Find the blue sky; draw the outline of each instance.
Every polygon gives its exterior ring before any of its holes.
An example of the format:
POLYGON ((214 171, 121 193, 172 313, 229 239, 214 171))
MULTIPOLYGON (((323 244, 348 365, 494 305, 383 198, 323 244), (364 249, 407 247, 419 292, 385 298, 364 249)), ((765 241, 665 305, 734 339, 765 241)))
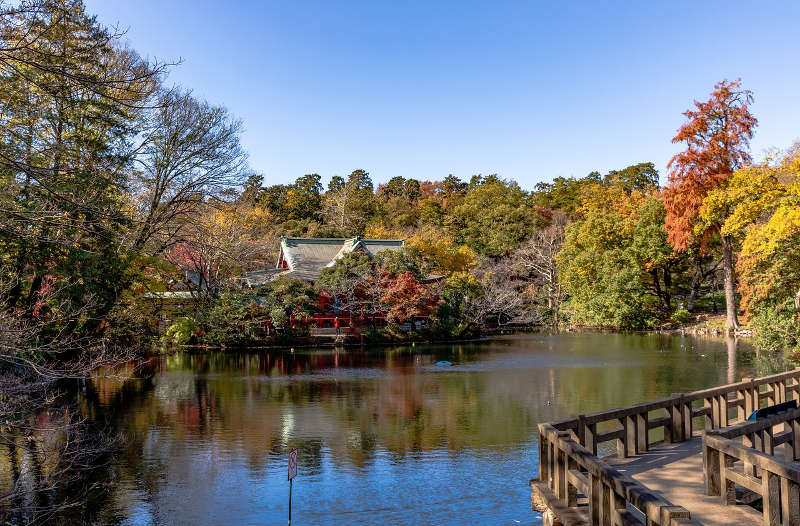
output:
POLYGON ((451 173, 467 180, 474 173, 497 173, 528 188, 557 176, 582 176, 595 169, 601 172, 653 160, 666 181, 666 162, 677 149, 670 141, 693 99, 705 99, 717 80, 739 78, 756 94, 753 109, 760 122, 752 147, 756 158, 766 147, 787 147, 800 138, 799 2, 677 2, 450 2, 438 1, 290 2, 182 0, 86 0, 87 8, 105 24, 128 28, 126 38, 142 55, 183 62, 170 74, 170 81, 189 88, 212 103, 224 105, 245 123, 244 141, 252 168, 264 174, 266 184, 286 182, 313 171, 327 179, 360 168, 368 170, 377 184, 395 176, 440 179, 451 173))

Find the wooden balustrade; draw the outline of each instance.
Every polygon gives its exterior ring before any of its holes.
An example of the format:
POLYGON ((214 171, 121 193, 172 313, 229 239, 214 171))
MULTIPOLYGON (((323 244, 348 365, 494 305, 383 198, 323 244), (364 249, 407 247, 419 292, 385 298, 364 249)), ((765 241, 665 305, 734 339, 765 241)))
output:
POLYGON ((704 430, 703 451, 708 480, 707 490, 729 502, 733 495, 733 486, 739 484, 764 496, 765 521, 780 518, 765 524, 800 525, 798 494, 800 471, 789 461, 771 457, 775 447, 784 444, 791 461, 800 459, 800 408, 789 422, 785 413, 776 417, 790 429, 775 434, 773 428, 778 424, 750 423, 745 420, 756 409, 793 399, 800 401, 800 368, 792 371, 755 379, 744 378, 741 382, 693 392, 674 394, 667 398, 612 410, 588 414, 539 425, 540 466, 538 483, 562 513, 577 514, 571 522, 604 525, 645 524, 649 526, 687 524, 693 523, 686 509, 673 505, 611 467, 597 456, 599 446, 615 441, 617 456, 624 457, 646 452, 657 442, 679 442, 693 438, 698 422, 704 430), (731 467, 738 461, 743 463, 742 474, 731 467), (734 440, 741 436, 741 444, 734 440))
POLYGON ((637 482, 612 468, 574 440, 571 432, 557 429, 549 424, 539 424, 540 442, 540 481, 546 483, 561 506, 573 509, 581 522, 602 525, 624 525, 645 524, 649 526, 672 526, 694 524, 688 511, 682 507, 673 505, 637 482), (585 500, 585 505, 579 507, 579 500, 585 500))
MULTIPOLYGON (((794 409, 760 421, 742 423, 723 430, 707 431, 703 437, 703 460, 707 495, 719 496, 724 504, 736 504, 736 486, 741 486, 761 497, 764 525, 800 526, 800 464, 795 463, 800 457, 800 409, 794 409), (774 456, 775 448, 784 443, 785 460, 774 456), (789 428, 775 434, 775 427, 789 428), (741 470, 738 469, 737 463, 741 463, 741 470)), ((780 393, 783 389, 772 387, 772 391, 780 393)))
POLYGON ((551 423, 555 429, 572 432, 574 440, 596 455, 600 444, 615 441, 617 455, 621 457, 629 456, 648 451, 653 444, 660 442, 678 442, 692 438, 695 431, 695 420, 703 418, 703 429, 708 430, 722 429, 745 420, 753 411, 763 406, 781 403, 791 399, 800 401, 800 368, 791 371, 756 379, 747 378, 738 383, 682 394, 674 394, 669 398, 637 404, 623 408, 583 415, 551 423), (651 430, 660 430, 655 439, 651 439, 651 430))

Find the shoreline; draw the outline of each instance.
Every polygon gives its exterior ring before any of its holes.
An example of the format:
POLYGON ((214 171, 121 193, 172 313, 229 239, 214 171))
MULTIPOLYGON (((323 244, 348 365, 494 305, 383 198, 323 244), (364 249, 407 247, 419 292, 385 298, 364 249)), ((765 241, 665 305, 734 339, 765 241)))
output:
MULTIPOLYGON (((547 332, 582 333, 642 334, 690 335, 694 337, 721 338, 726 336, 725 330, 696 323, 689 325, 672 328, 634 329, 621 329, 587 326, 570 326, 555 330, 551 327, 535 326, 493 330, 472 338, 436 339, 427 339, 423 338, 397 341, 366 341, 343 337, 340 341, 316 339, 306 336, 298 337, 298 343, 269 343, 217 345, 209 344, 186 344, 152 351, 151 355, 170 355, 182 352, 197 354, 205 352, 276 350, 282 349, 286 350, 319 348, 324 349, 404 346, 458 344, 484 342, 498 336, 522 333, 543 333, 547 332)), ((753 337, 753 330, 745 329, 732 334, 734 337, 748 339, 753 337)))

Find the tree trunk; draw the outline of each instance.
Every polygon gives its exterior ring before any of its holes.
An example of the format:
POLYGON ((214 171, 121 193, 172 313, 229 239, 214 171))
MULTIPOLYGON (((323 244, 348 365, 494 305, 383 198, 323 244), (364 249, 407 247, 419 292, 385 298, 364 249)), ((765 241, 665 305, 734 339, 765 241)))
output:
POLYGON ((723 263, 724 283, 726 307, 726 330, 738 330, 739 327, 737 315, 737 308, 735 294, 735 283, 732 248, 730 239, 726 236, 721 236, 723 252, 723 263))
POLYGON ((702 269, 700 263, 698 262, 693 273, 689 297, 687 303, 687 311, 691 313, 694 311, 696 299, 699 294, 699 291, 702 279, 702 269))
POLYGON ((669 303, 668 293, 662 289, 658 269, 654 269, 650 271, 653 280, 653 284, 656 295, 661 303, 663 309, 668 311, 670 306, 669 303))
POLYGON ((795 308, 797 312, 798 317, 800 317, 800 290, 799 288, 794 297, 794 302, 795 308))

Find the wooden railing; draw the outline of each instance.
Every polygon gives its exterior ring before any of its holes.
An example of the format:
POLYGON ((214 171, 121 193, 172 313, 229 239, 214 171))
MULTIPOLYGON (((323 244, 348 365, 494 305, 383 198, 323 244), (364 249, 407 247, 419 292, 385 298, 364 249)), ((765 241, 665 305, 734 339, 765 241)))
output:
MULTIPOLYGON (((706 432, 722 430, 745 420, 750 413, 764 405, 774 405, 791 399, 800 400, 800 368, 795 370, 756 379, 745 378, 740 382, 689 393, 679 393, 663 399, 608 411, 580 415, 567 419, 539 425, 539 480, 545 483, 558 503, 564 507, 577 509, 577 494, 583 495, 589 500, 590 517, 586 520, 592 524, 628 524, 625 508, 633 507, 644 515, 651 524, 665 525, 688 518, 688 512, 657 497, 644 487, 619 473, 598 457, 598 448, 609 442, 615 442, 617 456, 624 457, 646 452, 656 443, 684 441, 693 438, 698 420, 706 432)), ((790 441, 783 434, 770 439, 770 448, 777 442, 790 441)), ((752 444, 763 444, 754 435, 752 444)), ((731 440, 718 435, 715 440, 731 440)), ((722 446, 728 447, 727 443, 713 442, 722 446)), ((797 443, 791 438, 792 447, 797 443)))
POLYGON ((723 430, 705 432, 703 438, 703 458, 707 495, 719 496, 724 504, 736 504, 736 485, 741 486, 761 497, 764 523, 769 525, 800 526, 800 465, 794 462, 800 458, 800 409, 794 409, 760 421, 743 423, 723 430), (784 443, 784 459, 775 457, 776 448, 784 443), (783 431, 774 432, 776 427, 784 427, 783 431))
POLYGON ((673 526, 691 524, 689 511, 679 506, 674 506, 642 485, 611 467, 575 441, 569 431, 560 431, 549 424, 540 424, 540 481, 546 481, 555 498, 568 508, 573 508, 581 521, 590 524, 614 525, 645 524, 649 526, 673 526), (586 498, 586 506, 578 507, 579 498, 586 498))
POLYGON ((791 371, 756 379, 745 378, 741 382, 684 394, 673 394, 671 397, 612 410, 583 415, 551 423, 557 430, 571 432, 577 442, 596 455, 600 444, 615 441, 617 455, 621 457, 629 456, 648 451, 653 444, 660 442, 678 442, 691 438, 695 432, 696 420, 703 419, 702 427, 706 430, 722 429, 746 419, 749 414, 763 405, 774 405, 791 399, 800 400, 800 368, 791 371))
POLYGON ((350 327, 341 327, 337 330, 336 328, 327 328, 329 327, 322 328, 312 327, 309 332, 312 337, 316 337, 320 338, 324 337, 331 338, 335 338, 339 336, 350 336, 353 332, 350 327))

